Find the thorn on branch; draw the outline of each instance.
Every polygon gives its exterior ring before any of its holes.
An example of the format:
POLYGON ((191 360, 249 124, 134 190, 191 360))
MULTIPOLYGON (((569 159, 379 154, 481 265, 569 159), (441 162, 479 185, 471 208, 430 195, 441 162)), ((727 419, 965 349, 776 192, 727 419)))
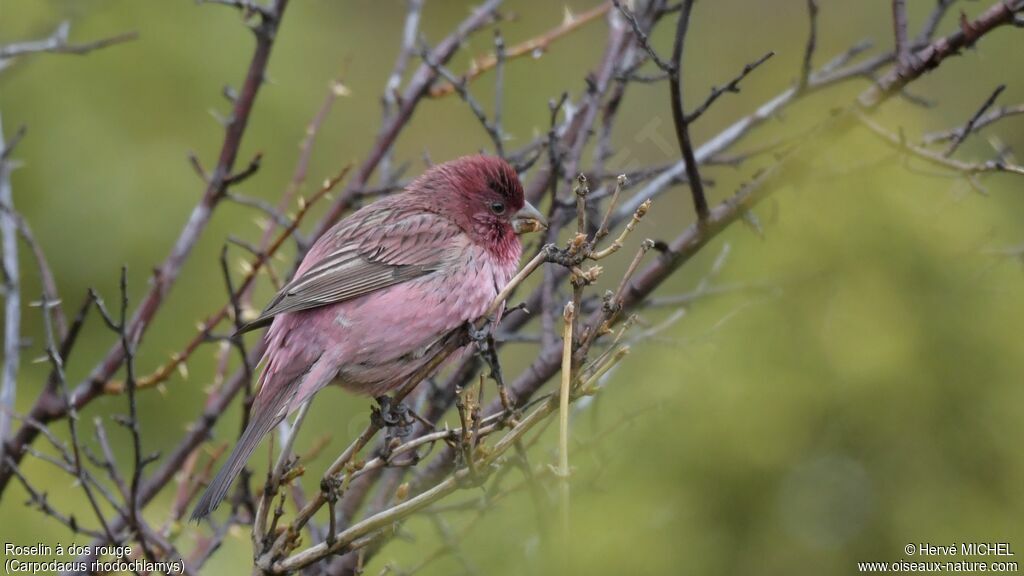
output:
POLYGON ((261 4, 256 0, 197 0, 197 3, 217 4, 230 7, 237 9, 241 12, 243 20, 249 21, 253 16, 260 16, 262 22, 271 21, 276 22, 279 15, 273 8, 261 4))
POLYGON ((225 177, 221 187, 222 193, 229 187, 240 183, 255 174, 260 169, 262 158, 262 152, 258 152, 250 161, 248 165, 242 170, 234 174, 225 177))
POLYGON ((189 151, 188 156, 188 160, 193 169, 204 183, 208 184, 210 181, 209 175, 203 167, 200 160, 194 151, 189 151))

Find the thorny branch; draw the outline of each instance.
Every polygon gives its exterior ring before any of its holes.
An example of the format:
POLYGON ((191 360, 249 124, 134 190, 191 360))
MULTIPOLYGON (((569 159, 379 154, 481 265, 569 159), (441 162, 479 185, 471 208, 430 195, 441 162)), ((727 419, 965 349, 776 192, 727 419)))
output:
MULTIPOLYGON (((214 208, 219 203, 232 179, 237 182, 239 176, 232 171, 257 93, 264 82, 266 69, 279 25, 288 0, 275 0, 272 7, 261 13, 261 23, 254 28, 256 45, 243 86, 234 102, 234 108, 227 126, 217 165, 211 173, 201 200, 193 210, 171 252, 161 265, 155 270, 150 289, 141 301, 126 329, 131 340, 140 341, 177 278, 183 265, 210 220, 214 208)), ((119 343, 112 347, 86 380, 76 386, 72 398, 81 407, 102 392, 107 382, 122 365, 125 359, 125 351, 119 343)), ((68 413, 54 398, 51 392, 40 396, 30 413, 32 417, 44 423, 65 417, 68 413)), ((5 445, 5 452, 17 463, 23 455, 25 447, 33 441, 37 434, 36 428, 23 425, 5 445)), ((0 494, 5 489, 10 478, 11 468, 5 465, 0 467, 0 494)))

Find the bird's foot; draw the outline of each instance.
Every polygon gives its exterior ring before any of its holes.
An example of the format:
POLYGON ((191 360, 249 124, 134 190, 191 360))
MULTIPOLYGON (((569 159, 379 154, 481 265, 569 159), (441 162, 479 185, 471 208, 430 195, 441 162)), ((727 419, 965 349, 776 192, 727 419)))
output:
POLYGON ((493 324, 492 320, 487 319, 481 327, 478 329, 473 321, 467 321, 466 326, 466 331, 470 340, 478 345, 478 346, 489 339, 493 341, 491 330, 493 324))
POLYGON ((515 412, 515 401, 505 385, 502 371, 497 352, 496 343, 491 330, 491 322, 487 321, 483 328, 477 329, 471 322, 467 329, 471 339, 475 343, 479 356, 489 368, 489 373, 488 377, 496 383, 503 410, 503 420, 514 425, 517 419, 515 412))
POLYGON ((415 420, 412 415, 412 410, 402 402, 396 402, 389 396, 383 395, 376 398, 378 405, 372 408, 371 421, 386 430, 383 456, 387 460, 392 449, 404 438, 411 434, 415 420))

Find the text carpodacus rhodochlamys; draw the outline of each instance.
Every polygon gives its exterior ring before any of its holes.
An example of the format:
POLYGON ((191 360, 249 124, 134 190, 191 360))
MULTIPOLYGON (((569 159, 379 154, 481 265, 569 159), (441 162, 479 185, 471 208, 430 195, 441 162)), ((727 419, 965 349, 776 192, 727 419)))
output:
POLYGON ((493 300, 516 273, 522 249, 518 234, 545 226, 543 216, 524 199, 523 188, 513 167, 498 157, 469 156, 432 167, 400 193, 376 201, 337 223, 316 241, 289 282, 245 330, 269 325, 259 390, 252 405, 250 421, 230 456, 200 499, 191 517, 196 521, 208 515, 218 505, 262 438, 288 415, 332 381, 352 391, 378 396, 402 386, 410 376, 425 366, 447 332, 483 316, 493 300))

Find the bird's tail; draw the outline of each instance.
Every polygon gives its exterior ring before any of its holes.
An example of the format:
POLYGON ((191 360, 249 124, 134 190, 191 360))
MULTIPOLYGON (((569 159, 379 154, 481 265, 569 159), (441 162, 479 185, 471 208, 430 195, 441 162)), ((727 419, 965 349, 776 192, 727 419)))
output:
POLYGON ((207 516, 222 502, 234 480, 239 474, 261 439, 284 418, 287 410, 275 410, 265 409, 256 411, 227 460, 200 498, 191 516, 192 522, 197 522, 207 516))

